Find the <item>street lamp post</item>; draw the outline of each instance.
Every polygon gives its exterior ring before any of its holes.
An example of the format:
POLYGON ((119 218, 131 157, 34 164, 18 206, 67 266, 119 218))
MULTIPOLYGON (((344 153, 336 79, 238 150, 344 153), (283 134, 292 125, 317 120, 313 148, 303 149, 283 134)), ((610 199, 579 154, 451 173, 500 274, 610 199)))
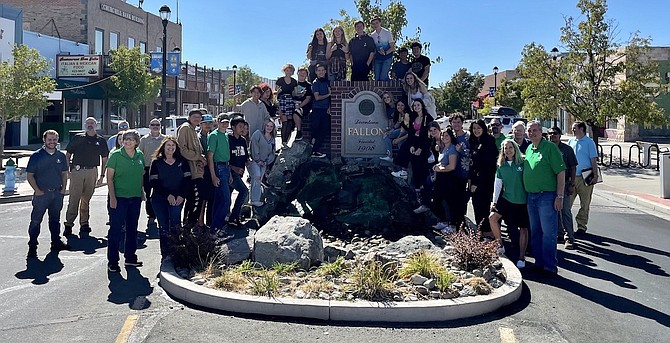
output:
POLYGON ((161 21, 162 19, 163 31, 162 54, 162 74, 161 97, 161 117, 166 119, 167 115, 167 106, 166 83, 167 61, 167 43, 167 26, 171 11, 167 5, 163 5, 159 10, 161 21))
MULTIPOLYGON (((559 55, 559 51, 557 47, 553 47, 550 52, 550 55, 552 59, 552 66, 555 72, 558 73, 558 69, 556 63, 557 59, 559 55)), ((558 126, 558 117, 561 109, 557 109, 557 112, 555 117, 554 118, 554 126, 558 126)))
POLYGON ((233 73, 233 106, 237 105, 236 104, 236 73, 238 68, 237 65, 233 65, 232 67, 233 73))
POLYGON ((499 70, 500 69, 496 66, 495 65, 493 69, 494 75, 494 106, 497 106, 497 101, 496 97, 497 89, 497 74, 499 70))
MULTIPOLYGON (((181 68, 181 63, 179 59, 178 65, 178 69, 177 74, 175 77, 175 93, 174 97, 175 101, 175 115, 179 115, 179 104, 178 100, 179 92, 179 88, 178 84, 179 76, 181 68)), ((173 52, 175 52, 180 53, 181 51, 179 47, 175 47, 174 49, 173 47, 173 52)))

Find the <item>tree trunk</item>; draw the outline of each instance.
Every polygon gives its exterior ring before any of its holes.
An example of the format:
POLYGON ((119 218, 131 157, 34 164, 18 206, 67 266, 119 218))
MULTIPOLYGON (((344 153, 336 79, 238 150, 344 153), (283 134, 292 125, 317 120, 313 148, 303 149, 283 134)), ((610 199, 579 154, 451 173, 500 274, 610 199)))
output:
POLYGON ((588 124, 591 129, 592 133, 591 137, 596 144, 597 145, 599 141, 599 138, 604 137, 603 131, 601 127, 595 122, 591 121, 587 121, 587 126, 588 124))

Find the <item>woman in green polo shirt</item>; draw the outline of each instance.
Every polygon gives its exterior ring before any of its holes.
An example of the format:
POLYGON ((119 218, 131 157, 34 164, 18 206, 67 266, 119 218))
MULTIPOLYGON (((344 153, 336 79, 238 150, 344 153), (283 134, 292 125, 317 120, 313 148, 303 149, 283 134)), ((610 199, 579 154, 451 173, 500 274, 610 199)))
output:
POLYGON ((137 230, 141 206, 143 176, 144 170, 144 155, 137 147, 139 143, 139 133, 134 130, 124 131, 122 138, 122 148, 116 150, 110 154, 107 164, 107 177, 109 198, 110 216, 111 220, 108 235, 108 244, 107 255, 109 272, 120 272, 119 261, 119 245, 123 234, 121 228, 125 223, 125 244, 124 255, 126 267, 140 267, 143 263, 138 261, 136 253, 137 247, 137 230))
POLYGON ((505 251, 501 237, 500 220, 504 219, 508 227, 519 227, 519 259, 517 263, 518 268, 525 268, 525 256, 528 240, 528 235, 529 219, 527 209, 527 194, 523 185, 523 176, 524 160, 518 146, 513 139, 506 139, 501 144, 502 148, 498 159, 493 198, 491 205, 491 212, 489 216, 489 223, 495 238, 500 246, 498 252, 503 255, 505 251))

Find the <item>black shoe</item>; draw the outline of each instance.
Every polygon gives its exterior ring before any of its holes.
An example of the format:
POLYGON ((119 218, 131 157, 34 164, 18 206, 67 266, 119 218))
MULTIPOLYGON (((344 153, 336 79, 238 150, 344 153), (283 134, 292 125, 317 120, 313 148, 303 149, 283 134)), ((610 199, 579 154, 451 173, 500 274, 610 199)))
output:
POLYGON ((294 141, 301 141, 303 138, 302 132, 301 131, 297 131, 296 133, 296 137, 295 137, 294 141))
POLYGON ((93 230, 91 228, 87 223, 86 225, 82 225, 80 228, 80 233, 89 233, 93 230))
POLYGON ((323 158, 327 156, 327 155, 320 152, 313 152, 312 155, 312 157, 321 158, 323 158))
POLYGON ((111 272, 115 273, 119 273, 121 270, 118 264, 113 264, 115 265, 108 265, 108 271, 111 272))
POLYGON ((72 230, 73 227, 68 225, 64 225, 63 236, 71 236, 73 235, 72 230))
POLYGON ((51 243, 51 251, 55 251, 70 250, 71 248, 69 245, 59 240, 51 243))
POLYGON ((587 230, 582 228, 579 228, 575 233, 575 234, 580 235, 582 236, 586 234, 587 230))
POLYGON ((143 265, 144 264, 140 261, 136 261, 132 262, 127 261, 123 264, 127 267, 142 267, 143 265))
POLYGON ((229 226, 240 227, 242 226, 242 223, 239 218, 237 219, 232 219, 228 221, 228 224, 229 226))
POLYGON ((28 258, 37 258, 37 246, 29 246, 29 249, 27 255, 28 258))

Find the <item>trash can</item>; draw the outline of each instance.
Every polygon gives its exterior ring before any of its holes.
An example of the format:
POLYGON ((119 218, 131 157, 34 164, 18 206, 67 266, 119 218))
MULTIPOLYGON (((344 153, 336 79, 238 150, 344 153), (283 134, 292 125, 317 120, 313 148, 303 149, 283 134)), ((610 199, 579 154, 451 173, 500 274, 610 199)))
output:
POLYGON ((670 199, 670 152, 662 152, 659 157, 660 171, 661 198, 670 199))

